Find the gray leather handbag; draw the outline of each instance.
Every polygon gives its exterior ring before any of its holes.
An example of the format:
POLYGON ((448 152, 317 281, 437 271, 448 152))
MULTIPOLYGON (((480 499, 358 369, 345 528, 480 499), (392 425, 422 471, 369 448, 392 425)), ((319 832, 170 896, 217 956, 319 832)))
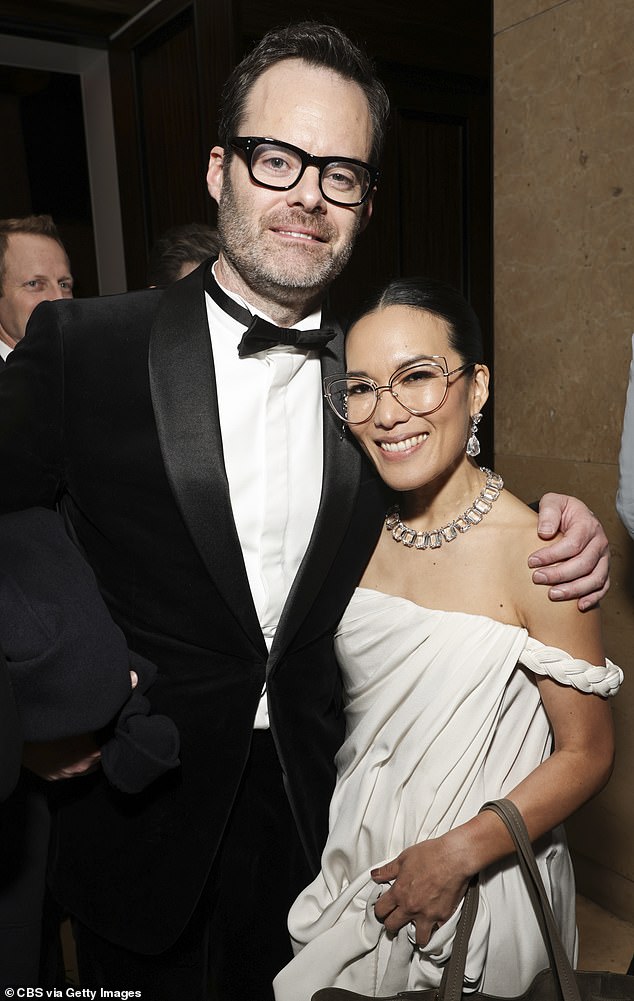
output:
MULTIPOLYGON (((481 809, 494 811, 505 824, 515 844, 521 870, 549 957, 549 967, 538 974, 526 992, 513 998, 501 998, 479 992, 463 993, 463 982, 469 940, 477 911, 479 894, 477 880, 471 884, 464 899, 462 913, 457 927, 452 955, 445 969, 439 987, 403 992, 383 998, 383 1001, 482 1001, 634 1001, 634 977, 619 973, 574 971, 567 957, 537 865, 534 853, 521 815, 512 802, 502 799, 485 804, 481 809)), ((369 996, 338 988, 327 988, 316 991, 311 1001, 371 1001, 369 996)))

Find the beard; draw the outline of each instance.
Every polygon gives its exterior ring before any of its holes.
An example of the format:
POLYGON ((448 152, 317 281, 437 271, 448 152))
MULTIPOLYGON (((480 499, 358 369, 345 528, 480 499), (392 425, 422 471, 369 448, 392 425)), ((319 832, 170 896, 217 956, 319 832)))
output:
POLYGON ((322 295, 343 269, 349 260, 361 226, 361 215, 354 214, 355 224, 338 247, 333 246, 340 234, 322 214, 307 213, 297 208, 279 206, 257 220, 236 194, 227 171, 225 176, 218 208, 218 228, 223 254, 251 290, 264 298, 281 304, 296 303, 299 298, 307 301, 322 295), (305 247, 299 240, 284 246, 271 237, 269 231, 271 226, 288 230, 306 227, 318 237, 318 241, 306 241, 305 247))

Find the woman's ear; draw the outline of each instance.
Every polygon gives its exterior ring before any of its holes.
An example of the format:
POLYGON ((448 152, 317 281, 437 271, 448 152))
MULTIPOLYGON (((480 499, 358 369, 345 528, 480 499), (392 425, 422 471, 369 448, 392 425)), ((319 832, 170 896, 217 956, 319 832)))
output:
POLYGON ((484 364, 477 364, 474 368, 474 372, 472 386, 471 413, 472 415, 482 410, 489 396, 489 382, 490 376, 489 369, 484 364))

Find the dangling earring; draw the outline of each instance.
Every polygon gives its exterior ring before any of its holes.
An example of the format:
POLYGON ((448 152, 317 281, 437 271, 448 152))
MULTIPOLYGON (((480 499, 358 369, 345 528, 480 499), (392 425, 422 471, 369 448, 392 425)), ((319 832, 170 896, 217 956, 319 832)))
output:
MULTIPOLYGON (((343 421, 342 421, 340 433, 339 437, 340 441, 343 441, 346 435, 347 431, 347 424, 343 421)), ((347 400, 346 398, 343 405, 344 407, 344 415, 347 419, 348 414, 347 400)))
POLYGON ((478 412, 471 417, 470 437, 467 442, 466 449, 466 454, 471 457, 477 456, 480 452, 480 443, 477 436, 477 432, 478 426, 482 418, 482 414, 478 412))

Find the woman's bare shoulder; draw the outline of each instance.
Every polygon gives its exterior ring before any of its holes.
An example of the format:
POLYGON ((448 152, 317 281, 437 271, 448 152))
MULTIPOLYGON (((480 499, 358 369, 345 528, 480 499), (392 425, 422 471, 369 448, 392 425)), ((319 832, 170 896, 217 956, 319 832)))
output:
POLYGON ((559 539, 559 535, 546 542, 537 533, 538 514, 511 493, 505 492, 504 501, 500 506, 501 551, 508 569, 509 581, 518 618, 533 637, 548 645, 556 646, 575 656, 602 664, 604 655, 601 637, 600 613, 598 609, 580 612, 575 601, 554 601, 550 599, 547 586, 534 583, 532 570, 528 565, 528 558, 535 551, 559 539))
POLYGON ((495 531, 498 536, 497 553, 504 563, 507 571, 512 570, 518 575, 518 579, 523 580, 531 575, 527 563, 529 555, 544 544, 537 534, 538 515, 523 501, 505 489, 496 503, 495 531))

